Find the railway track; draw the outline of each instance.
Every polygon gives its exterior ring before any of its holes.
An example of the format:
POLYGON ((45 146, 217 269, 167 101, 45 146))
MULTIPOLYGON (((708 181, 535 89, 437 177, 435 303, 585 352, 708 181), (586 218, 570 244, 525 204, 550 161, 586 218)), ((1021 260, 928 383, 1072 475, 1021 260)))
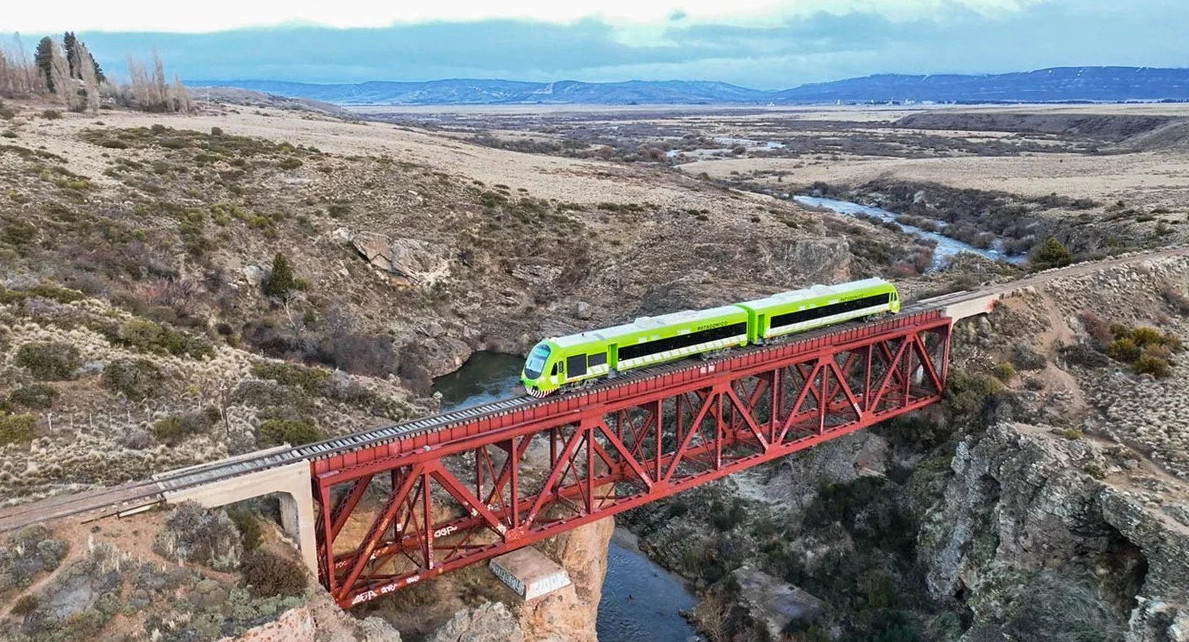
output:
MULTIPOLYGON (((772 346, 751 346, 733 351, 728 355, 704 361, 685 360, 632 372, 587 388, 541 399, 525 395, 431 416, 373 430, 333 438, 296 447, 284 446, 158 474, 150 479, 108 488, 95 489, 0 509, 0 532, 13 530, 32 523, 77 515, 86 521, 109 515, 129 513, 161 502, 165 492, 195 487, 203 484, 303 461, 307 461, 449 428, 482 417, 493 417, 567 398, 585 395, 668 373, 702 367, 744 354, 768 349, 772 346)), ((943 295, 906 305, 901 311, 902 315, 924 312, 967 301, 1041 285, 1056 278, 1067 278, 1135 262, 1189 255, 1189 248, 1175 248, 1156 252, 1131 255, 1044 272, 1011 283, 943 295)), ((858 323, 852 322, 795 335, 782 344, 815 339, 854 328, 858 323)))

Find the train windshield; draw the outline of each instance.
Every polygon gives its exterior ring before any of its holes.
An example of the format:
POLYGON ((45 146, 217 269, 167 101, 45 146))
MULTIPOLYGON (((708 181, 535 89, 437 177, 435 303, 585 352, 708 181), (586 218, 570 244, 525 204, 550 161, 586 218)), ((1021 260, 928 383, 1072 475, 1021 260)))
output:
POLYGON ((550 347, 543 343, 537 345, 530 354, 525 365, 524 373, 528 379, 537 379, 542 373, 544 369, 550 353, 550 347))

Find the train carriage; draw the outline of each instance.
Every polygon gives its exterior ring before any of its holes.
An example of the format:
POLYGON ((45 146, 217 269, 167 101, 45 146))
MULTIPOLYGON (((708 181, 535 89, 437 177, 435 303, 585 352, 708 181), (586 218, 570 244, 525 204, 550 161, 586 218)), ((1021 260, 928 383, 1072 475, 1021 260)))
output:
POLYGON ((895 286, 881 279, 873 278, 831 286, 817 285, 805 289, 776 294, 765 298, 737 304, 749 313, 750 343, 761 343, 767 339, 843 322, 857 318, 899 312, 900 305, 895 286))

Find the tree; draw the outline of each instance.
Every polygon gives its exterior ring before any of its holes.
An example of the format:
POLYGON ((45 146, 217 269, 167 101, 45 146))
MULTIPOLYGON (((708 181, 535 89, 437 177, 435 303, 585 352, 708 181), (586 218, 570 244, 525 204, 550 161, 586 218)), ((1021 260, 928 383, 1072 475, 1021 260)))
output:
POLYGON ((1054 237, 1050 237, 1032 253, 1031 260, 1034 266, 1039 269, 1055 268, 1070 265, 1074 259, 1074 255, 1061 241, 1054 237))
POLYGON ((52 40, 48 36, 42 38, 38 43, 35 54, 34 60, 39 73, 51 92, 55 91, 53 81, 53 53, 54 45, 52 40))
POLYGON ((283 299, 298 285, 287 257, 279 251, 274 258, 271 271, 268 277, 264 282, 264 292, 267 296, 283 299))
POLYGON ((81 68, 77 50, 78 40, 73 32, 68 31, 64 33, 63 42, 63 47, 65 51, 65 55, 69 65, 69 73, 72 78, 77 78, 81 68))

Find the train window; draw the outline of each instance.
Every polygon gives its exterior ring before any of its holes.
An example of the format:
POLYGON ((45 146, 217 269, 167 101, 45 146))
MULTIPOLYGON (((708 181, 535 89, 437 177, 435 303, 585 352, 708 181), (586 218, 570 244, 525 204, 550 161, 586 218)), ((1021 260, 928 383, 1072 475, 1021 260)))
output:
POLYGON ((588 365, 592 368, 598 366, 603 365, 607 363, 607 353, 589 354, 588 361, 588 365))
POLYGON ((625 360, 658 353, 744 335, 748 331, 745 322, 657 340, 620 347, 619 352, 619 359, 625 360))
POLYGON ((587 367, 586 356, 585 354, 569 356, 566 361, 567 377, 570 378, 580 377, 586 374, 587 367))
POLYGON ((770 327, 775 328, 794 324, 880 305, 885 305, 889 303, 892 295, 888 292, 811 309, 787 313, 772 317, 770 327))
POLYGON ((559 361, 553 365, 551 375, 556 376, 560 374, 561 370, 561 362, 559 361))
POLYGON ((533 348, 526 362, 525 369, 525 375, 530 379, 535 379, 539 377, 544 369, 550 353, 550 347, 542 342, 533 348))

